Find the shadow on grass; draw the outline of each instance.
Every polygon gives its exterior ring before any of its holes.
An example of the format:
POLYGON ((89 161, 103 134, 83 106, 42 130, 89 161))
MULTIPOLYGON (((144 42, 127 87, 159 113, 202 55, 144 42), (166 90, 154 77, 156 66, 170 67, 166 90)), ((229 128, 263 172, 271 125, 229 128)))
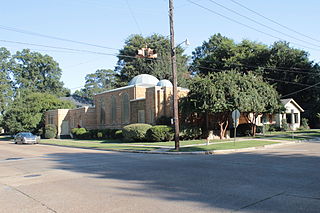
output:
MULTIPOLYGON (((319 154, 313 155, 305 155, 298 150, 292 154, 279 151, 259 153, 252 152, 223 155, 167 155, 120 153, 93 153, 89 152, 75 153, 57 153, 48 155, 48 159, 57 162, 54 168, 93 175, 98 179, 127 181, 127 183, 114 185, 114 189, 131 196, 139 196, 170 201, 194 202, 201 204, 206 208, 218 208, 230 211, 242 209, 247 212, 255 212, 259 211, 270 212, 297 212, 297 208, 305 212, 317 212, 320 208, 319 194, 320 188, 319 179, 320 161, 319 154), (129 187, 132 182, 139 183, 139 187, 129 187)), ((319 144, 310 144, 314 150, 320 150, 319 144)))

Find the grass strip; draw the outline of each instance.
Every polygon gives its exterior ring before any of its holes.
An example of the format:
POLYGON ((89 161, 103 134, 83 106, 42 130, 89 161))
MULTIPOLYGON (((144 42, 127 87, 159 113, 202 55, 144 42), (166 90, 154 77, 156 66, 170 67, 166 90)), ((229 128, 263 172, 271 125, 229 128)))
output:
POLYGON ((235 144, 231 142, 229 143, 218 144, 206 145, 199 146, 185 147, 180 148, 180 151, 183 152, 205 151, 220 150, 237 149, 244 148, 257 147, 265 145, 274 144, 280 143, 278 142, 269 141, 257 140, 252 140, 250 141, 239 141, 235 143, 235 144))

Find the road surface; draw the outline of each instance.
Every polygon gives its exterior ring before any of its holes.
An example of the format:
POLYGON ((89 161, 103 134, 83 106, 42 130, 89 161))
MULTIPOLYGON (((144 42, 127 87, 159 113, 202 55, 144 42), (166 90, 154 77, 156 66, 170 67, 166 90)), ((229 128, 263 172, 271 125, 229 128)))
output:
POLYGON ((0 141, 0 212, 6 213, 17 212, 31 213, 40 212, 106 212, 110 213, 117 212, 171 212, 290 212, 320 212, 320 142, 305 143, 285 145, 254 151, 228 154, 208 155, 180 155, 146 154, 112 152, 42 145, 16 145, 6 141, 0 141))

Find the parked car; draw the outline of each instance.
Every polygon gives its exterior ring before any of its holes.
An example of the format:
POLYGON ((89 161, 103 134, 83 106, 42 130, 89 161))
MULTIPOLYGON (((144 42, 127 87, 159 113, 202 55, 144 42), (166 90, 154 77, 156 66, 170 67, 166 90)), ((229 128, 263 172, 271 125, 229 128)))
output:
POLYGON ((38 137, 29 132, 21 132, 19 133, 14 136, 14 140, 15 144, 34 144, 38 143, 38 137))

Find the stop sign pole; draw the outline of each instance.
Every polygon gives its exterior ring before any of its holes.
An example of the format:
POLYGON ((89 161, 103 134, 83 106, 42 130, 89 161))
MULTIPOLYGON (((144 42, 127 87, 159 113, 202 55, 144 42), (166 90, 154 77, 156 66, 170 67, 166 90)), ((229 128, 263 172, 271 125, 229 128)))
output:
POLYGON ((236 111, 235 109, 232 113, 233 124, 234 128, 234 145, 235 147, 236 135, 236 129, 238 124, 238 120, 240 117, 240 111, 236 109, 236 111))

